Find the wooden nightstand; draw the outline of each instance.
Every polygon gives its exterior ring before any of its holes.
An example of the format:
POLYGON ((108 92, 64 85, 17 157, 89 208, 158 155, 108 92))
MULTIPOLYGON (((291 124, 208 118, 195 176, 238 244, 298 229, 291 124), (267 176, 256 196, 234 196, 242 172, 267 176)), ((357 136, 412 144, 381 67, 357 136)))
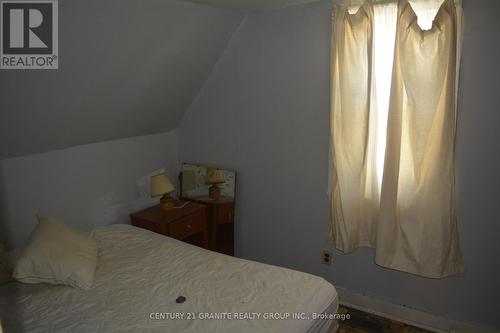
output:
POLYGON ((143 228, 183 241, 208 249, 208 235, 207 222, 205 210, 205 206, 192 202, 188 202, 183 208, 175 208, 169 212, 165 212, 157 205, 143 210, 130 215, 132 225, 143 228))
POLYGON ((207 197, 198 197, 194 198, 184 198, 185 200, 189 200, 207 206, 207 216, 209 236, 209 249, 211 250, 229 255, 234 255, 234 219, 235 203, 234 198, 228 197, 222 197, 218 200, 214 200, 207 197))

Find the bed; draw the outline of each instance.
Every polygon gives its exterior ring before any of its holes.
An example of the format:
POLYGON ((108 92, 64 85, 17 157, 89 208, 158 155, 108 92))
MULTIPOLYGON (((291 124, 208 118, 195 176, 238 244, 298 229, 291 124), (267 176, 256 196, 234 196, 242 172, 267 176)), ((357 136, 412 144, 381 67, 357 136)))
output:
POLYGON ((113 225, 94 229, 93 234, 100 250, 94 285, 89 291, 81 291, 70 287, 41 284, 32 285, 13 282, 0 287, 0 316, 5 332, 181 332, 200 333, 217 332, 330 333, 336 331, 336 320, 326 319, 321 314, 331 315, 336 313, 338 305, 337 293, 332 285, 320 277, 292 270, 240 259, 209 251, 142 229, 127 225, 113 225))

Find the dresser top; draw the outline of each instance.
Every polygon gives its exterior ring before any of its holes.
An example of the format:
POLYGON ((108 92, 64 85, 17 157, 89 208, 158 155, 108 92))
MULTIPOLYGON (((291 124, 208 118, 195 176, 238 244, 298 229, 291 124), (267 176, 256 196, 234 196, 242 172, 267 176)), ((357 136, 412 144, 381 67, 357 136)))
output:
POLYGON ((156 205, 137 212, 130 215, 131 217, 154 222, 172 222, 201 210, 205 209, 206 206, 192 202, 187 202, 187 204, 181 208, 175 208, 170 211, 166 212, 161 209, 160 205, 156 205))
POLYGON ((218 200, 212 199, 207 196, 203 196, 205 197, 187 197, 183 199, 204 204, 219 205, 231 203, 234 203, 234 199, 233 197, 229 197, 221 196, 218 200))

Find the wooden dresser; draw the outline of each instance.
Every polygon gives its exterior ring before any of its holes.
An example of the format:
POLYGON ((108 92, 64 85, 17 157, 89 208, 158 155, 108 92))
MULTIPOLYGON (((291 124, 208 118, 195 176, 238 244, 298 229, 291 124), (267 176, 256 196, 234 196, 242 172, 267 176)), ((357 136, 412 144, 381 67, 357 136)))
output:
POLYGON ((192 202, 188 202, 183 208, 175 208, 169 212, 165 212, 157 205, 137 212, 130 215, 132 225, 138 227, 144 228, 152 231, 205 248, 209 248, 206 212, 206 206, 192 202))
POLYGON ((222 197, 218 200, 214 200, 207 197, 197 197, 195 198, 183 198, 184 200, 188 200, 200 204, 205 205, 207 209, 207 217, 209 236, 209 249, 218 252, 233 256, 234 254, 234 221, 235 203, 234 198, 226 197, 222 197))

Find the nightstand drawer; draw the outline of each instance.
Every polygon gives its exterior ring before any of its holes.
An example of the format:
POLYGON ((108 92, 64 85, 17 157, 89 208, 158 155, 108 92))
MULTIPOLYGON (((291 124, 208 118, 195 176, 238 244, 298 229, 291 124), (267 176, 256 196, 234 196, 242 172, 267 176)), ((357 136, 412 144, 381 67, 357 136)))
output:
POLYGON ((205 223, 204 212, 200 212, 187 216, 177 221, 173 222, 169 224, 169 236, 178 239, 182 239, 189 236, 193 235, 199 232, 205 231, 205 223))

